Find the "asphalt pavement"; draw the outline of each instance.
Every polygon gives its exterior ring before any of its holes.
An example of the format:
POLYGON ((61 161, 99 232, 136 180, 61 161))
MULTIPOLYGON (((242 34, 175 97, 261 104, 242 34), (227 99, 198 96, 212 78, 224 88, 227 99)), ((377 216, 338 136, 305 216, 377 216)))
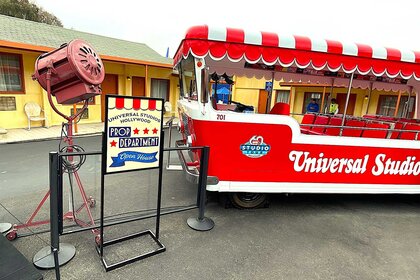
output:
MULTIPOLYGON (((163 216, 161 220, 160 239, 167 249, 164 253, 148 258, 109 272, 104 270, 95 249, 94 235, 88 231, 61 236, 61 241, 76 246, 76 255, 69 263, 61 267, 62 279, 383 279, 418 279, 420 272, 418 261, 420 257, 420 210, 419 197, 407 195, 271 195, 269 208, 246 210, 226 208, 219 204, 219 196, 210 192, 205 216, 214 219, 215 227, 211 231, 203 232, 194 231, 187 226, 186 219, 197 216, 197 209, 163 216)), ((0 221, 17 222, 13 216, 24 222, 28 218, 47 190, 47 176, 48 152, 58 146, 57 140, 32 143, 0 145, 0 202, 11 212, 12 216, 0 207, 0 221)), ((150 171, 106 176, 106 215, 116 217, 155 208, 156 186, 156 171, 150 171)), ((174 171, 165 171, 163 186, 163 207, 194 205, 197 187, 186 181, 182 173, 174 171)), ((139 254, 153 247, 153 243, 146 239, 136 239, 124 244, 116 245, 106 251, 106 256, 113 262, 139 254)), ((98 198, 99 194, 98 168, 100 164, 98 157, 91 157, 79 172, 88 194, 98 198)), ((16 239, 13 243, 29 260, 49 242, 49 232, 16 239)), ((149 219, 106 228, 105 238, 109 239, 144 229, 154 229, 154 219, 149 219)), ((79 144, 89 151, 98 150, 100 146, 100 137, 79 138, 79 144)), ((54 272, 50 270, 40 271, 46 279, 55 279, 54 272)), ((38 218, 48 218, 48 206, 44 207, 38 218)), ((72 222, 66 221, 66 230, 77 228, 72 222)), ((94 217, 98 217, 98 206, 91 209, 94 217)), ((84 209, 80 214, 83 219, 87 217, 84 209)), ((65 210, 69 195, 65 194, 65 210)), ((75 201, 79 201, 76 188, 75 201)), ((21 233, 31 233, 27 230, 21 233)))

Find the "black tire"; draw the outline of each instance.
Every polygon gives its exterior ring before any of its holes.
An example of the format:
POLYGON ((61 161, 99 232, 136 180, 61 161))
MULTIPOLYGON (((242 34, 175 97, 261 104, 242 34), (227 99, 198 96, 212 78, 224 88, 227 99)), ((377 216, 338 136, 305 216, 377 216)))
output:
POLYGON ((241 209, 248 209, 257 208, 262 206, 266 204, 267 200, 267 195, 262 193, 234 193, 230 195, 230 199, 233 205, 238 208, 241 209))

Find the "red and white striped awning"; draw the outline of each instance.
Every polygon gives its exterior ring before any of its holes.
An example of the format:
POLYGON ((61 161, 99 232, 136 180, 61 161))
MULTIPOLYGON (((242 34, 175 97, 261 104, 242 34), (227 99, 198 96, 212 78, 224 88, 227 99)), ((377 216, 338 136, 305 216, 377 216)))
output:
POLYGON ((120 97, 122 98, 116 97, 118 98, 110 98, 109 101, 108 108, 111 109, 115 109, 119 110, 124 109, 129 110, 134 109, 132 110, 152 111, 156 110, 158 111, 162 111, 162 101, 153 99, 138 99, 128 98, 120 97))
POLYGON ((349 73, 354 72, 365 75, 371 73, 377 76, 387 76, 391 78, 400 77, 404 79, 414 78, 420 81, 420 52, 381 47, 374 47, 362 44, 346 43, 329 40, 311 39, 307 37, 297 36, 282 36, 274 33, 262 32, 250 32, 239 29, 229 28, 213 28, 206 25, 190 28, 174 56, 174 65, 178 64, 182 57, 187 58, 191 53, 194 57, 201 58, 209 57, 216 61, 227 59, 231 62, 245 61, 249 63, 263 63, 267 65, 279 64, 284 67, 296 66, 300 68, 312 67, 317 70, 328 70, 333 72, 342 71, 349 73))

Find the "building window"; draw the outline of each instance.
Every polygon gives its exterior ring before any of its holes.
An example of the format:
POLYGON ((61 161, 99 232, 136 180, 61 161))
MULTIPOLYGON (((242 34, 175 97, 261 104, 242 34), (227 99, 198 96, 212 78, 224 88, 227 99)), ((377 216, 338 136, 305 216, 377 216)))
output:
POLYGON ((276 90, 276 103, 280 103, 278 102, 285 103, 289 103, 290 93, 290 91, 288 90, 276 90))
MULTIPOLYGON (((321 93, 305 92, 303 105, 302 110, 303 115, 305 112, 306 114, 308 104, 310 103, 312 99, 315 99, 317 104, 320 105, 321 101, 322 94, 321 93)), ((319 110, 318 111, 319 113, 319 110)))
POLYGON ((24 93, 23 78, 23 74, 22 59, 21 55, 15 54, 0 53, 0 93, 24 93))
MULTIPOLYGON (((396 107, 398 99, 398 96, 390 95, 380 95, 379 98, 377 110, 376 114, 379 115, 387 116, 391 116, 391 117, 395 116, 396 107)), ((410 102, 407 103, 408 99, 408 96, 401 96, 399 107, 397 112, 396 117, 403 117, 404 111, 408 109, 407 117, 413 117, 414 111, 414 106, 415 98, 413 97, 410 98, 410 102)))
POLYGON ((16 111, 16 101, 15 97, 0 97, 0 111, 16 111))
POLYGON ((166 101, 169 101, 169 80, 159 79, 151 79, 151 97, 159 98, 163 98, 165 102, 166 101))

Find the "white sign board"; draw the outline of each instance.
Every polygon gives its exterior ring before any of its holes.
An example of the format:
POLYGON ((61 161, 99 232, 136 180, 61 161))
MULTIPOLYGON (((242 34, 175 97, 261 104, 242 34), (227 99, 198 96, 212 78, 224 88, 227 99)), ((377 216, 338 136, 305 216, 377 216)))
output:
POLYGON ((163 116, 163 99, 153 98, 106 95, 106 110, 105 131, 104 152, 106 156, 106 174, 112 173, 155 168, 159 167, 162 128, 163 116))

